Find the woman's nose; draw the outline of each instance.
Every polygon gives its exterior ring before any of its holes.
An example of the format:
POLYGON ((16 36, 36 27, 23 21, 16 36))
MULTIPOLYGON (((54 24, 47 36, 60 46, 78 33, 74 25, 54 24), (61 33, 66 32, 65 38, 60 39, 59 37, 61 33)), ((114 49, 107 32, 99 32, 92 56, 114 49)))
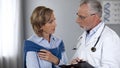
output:
POLYGON ((56 21, 54 21, 53 24, 55 27, 57 26, 56 21))

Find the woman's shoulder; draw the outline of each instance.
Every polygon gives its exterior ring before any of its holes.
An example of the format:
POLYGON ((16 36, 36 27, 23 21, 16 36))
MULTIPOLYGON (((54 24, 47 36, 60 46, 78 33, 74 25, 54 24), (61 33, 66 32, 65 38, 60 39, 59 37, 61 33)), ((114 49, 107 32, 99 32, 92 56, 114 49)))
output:
POLYGON ((42 37, 38 37, 38 36, 34 34, 27 39, 28 40, 34 42, 38 42, 42 40, 43 38, 42 37))

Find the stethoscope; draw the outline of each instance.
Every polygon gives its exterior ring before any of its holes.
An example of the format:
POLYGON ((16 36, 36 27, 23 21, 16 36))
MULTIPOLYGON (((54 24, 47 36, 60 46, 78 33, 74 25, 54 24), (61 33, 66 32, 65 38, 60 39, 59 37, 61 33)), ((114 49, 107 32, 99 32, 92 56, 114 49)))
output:
POLYGON ((91 49, 92 52, 95 52, 96 50, 96 46, 98 43, 103 32, 105 28, 105 24, 104 26, 101 33, 98 38, 96 42, 92 48, 91 49))
MULTIPOLYGON (((92 52, 95 52, 96 50, 96 46, 98 43, 103 32, 105 28, 105 24, 104 26, 96 42, 94 45, 91 49, 92 52)), ((77 50, 77 48, 73 48, 72 50, 77 50)), ((80 40, 82 38, 81 36, 80 40)))

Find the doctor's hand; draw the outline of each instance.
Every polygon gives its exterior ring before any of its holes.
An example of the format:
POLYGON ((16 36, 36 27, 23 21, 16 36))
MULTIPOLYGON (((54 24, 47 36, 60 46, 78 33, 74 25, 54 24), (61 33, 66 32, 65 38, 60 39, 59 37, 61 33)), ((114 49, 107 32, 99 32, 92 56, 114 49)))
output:
POLYGON ((50 51, 42 49, 42 51, 41 49, 39 53, 38 51, 38 57, 39 55, 40 59, 48 61, 54 63, 56 65, 60 64, 59 63, 59 59, 50 52, 50 51))
POLYGON ((71 64, 79 64, 77 63, 82 61, 82 59, 79 59, 78 57, 74 59, 71 61, 71 64))

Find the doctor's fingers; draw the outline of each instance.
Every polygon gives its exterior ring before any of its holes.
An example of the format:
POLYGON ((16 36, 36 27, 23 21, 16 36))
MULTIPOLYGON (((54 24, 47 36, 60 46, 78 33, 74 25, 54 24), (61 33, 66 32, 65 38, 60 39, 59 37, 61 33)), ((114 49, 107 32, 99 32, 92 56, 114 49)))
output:
POLYGON ((78 62, 77 63, 76 59, 73 59, 71 62, 71 64, 77 64, 78 62))
POLYGON ((79 61, 83 60, 77 57, 76 60, 77 62, 81 62, 79 61))
POLYGON ((80 61, 77 59, 73 59, 71 62, 71 64, 76 64, 80 61))
POLYGON ((78 57, 74 59, 71 61, 71 64, 76 64, 82 60, 80 59, 78 57))

